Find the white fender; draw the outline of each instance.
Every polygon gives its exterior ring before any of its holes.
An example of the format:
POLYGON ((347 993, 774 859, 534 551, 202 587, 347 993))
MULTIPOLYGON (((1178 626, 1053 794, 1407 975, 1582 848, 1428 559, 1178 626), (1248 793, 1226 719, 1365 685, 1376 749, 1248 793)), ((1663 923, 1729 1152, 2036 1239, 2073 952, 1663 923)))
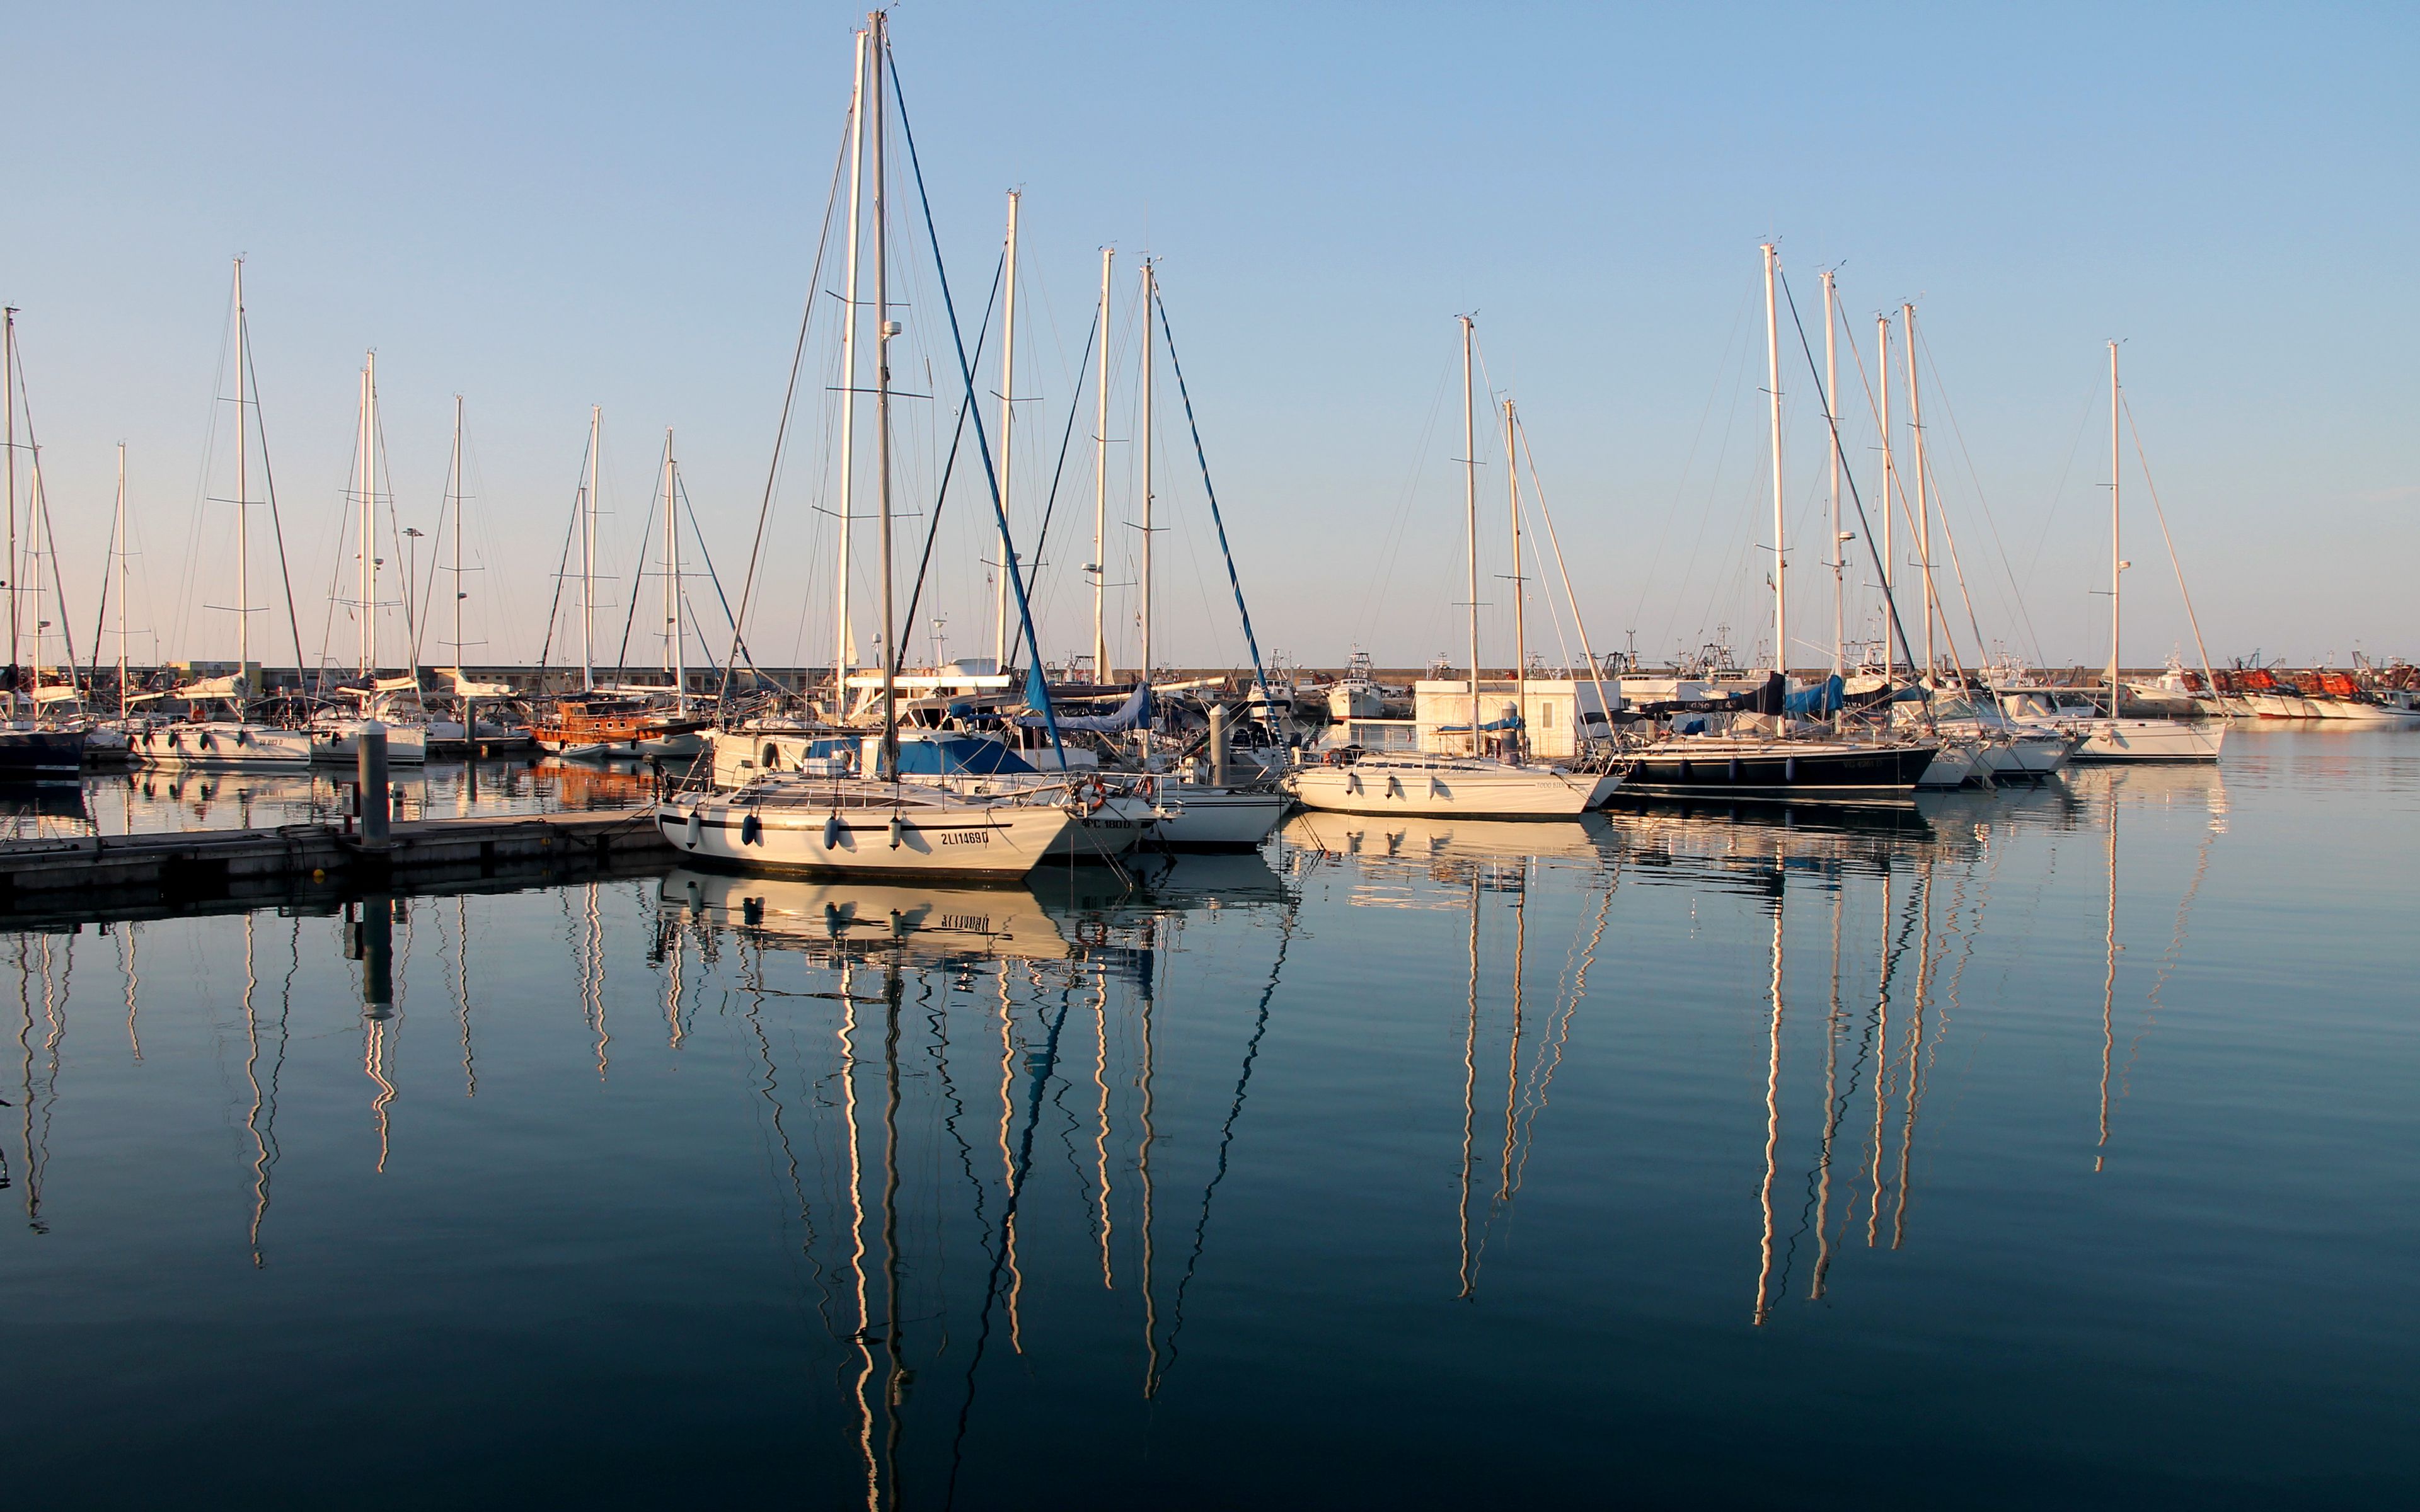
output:
POLYGON ((688 813, 686 823, 686 844, 693 850, 702 842, 704 828, 702 817, 700 811, 693 808, 688 813))

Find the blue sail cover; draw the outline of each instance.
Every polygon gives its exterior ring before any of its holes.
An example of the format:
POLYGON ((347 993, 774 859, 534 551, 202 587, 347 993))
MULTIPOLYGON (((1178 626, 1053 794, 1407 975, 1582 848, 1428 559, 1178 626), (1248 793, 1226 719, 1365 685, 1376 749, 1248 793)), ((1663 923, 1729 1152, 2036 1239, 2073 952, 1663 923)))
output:
MULTIPOLYGON (((1140 727, 1147 716, 1148 686, 1140 682, 1123 705, 1111 714, 1097 716, 1069 716, 1062 713, 1056 717, 1057 728, 1063 732, 1117 732, 1140 727)), ((1022 727, 1038 728, 1045 724, 1044 718, 1018 717, 1015 722, 1022 727)), ((1033 686, 1030 678, 1029 689, 1033 686)))
POLYGON ((1843 703, 1843 680, 1838 673, 1825 678, 1823 682, 1804 691, 1786 694, 1784 710, 1788 716, 1799 717, 1823 717, 1839 711, 1843 703))
POLYGON ((898 771, 904 775, 985 775, 1029 773, 1035 769, 1001 742, 960 735, 940 735, 930 738, 903 739, 898 748, 898 771))
MULTIPOLYGON (((1518 715, 1512 715, 1497 720, 1481 724, 1479 728, 1483 733, 1490 733, 1524 729, 1524 722, 1518 715)), ((1467 733, 1471 727, 1466 724, 1446 724, 1435 727, 1439 733, 1467 733)))

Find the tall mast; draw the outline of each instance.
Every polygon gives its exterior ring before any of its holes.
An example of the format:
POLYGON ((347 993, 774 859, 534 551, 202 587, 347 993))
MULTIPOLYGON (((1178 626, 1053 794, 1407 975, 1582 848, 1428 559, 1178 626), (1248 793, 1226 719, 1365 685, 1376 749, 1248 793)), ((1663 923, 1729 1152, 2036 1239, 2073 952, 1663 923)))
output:
POLYGON ((1893 589, 1895 581, 1894 535, 1892 502, 1895 470, 1892 453, 1889 393, 1890 323, 1885 314, 1876 314, 1879 425, 1881 433, 1883 471, 1881 559, 1886 609, 1884 631, 1886 683, 1896 670, 1897 653, 1906 648, 1897 643, 1898 625, 1893 589))
POLYGON ((2114 339, 2108 343, 2110 384, 2112 584, 2111 589, 2111 646, 2108 674, 2111 692, 2110 718, 2118 717, 2119 698, 2119 646, 2121 575, 2126 563, 2120 559, 2119 500, 2120 474, 2119 428, 2119 386, 2118 344, 2114 339))
POLYGON ((456 670, 458 675, 461 670, 464 645, 461 618, 461 607, 465 594, 461 586, 463 518, 461 473, 463 412, 463 398, 458 393, 455 403, 454 437, 452 450, 451 483, 454 504, 453 590, 452 620, 456 670))
POLYGON ((246 397, 248 382, 248 329, 242 291, 242 258, 234 262, 234 303, 235 307, 238 430, 236 453, 238 478, 237 515, 237 581, 238 679, 247 698, 251 691, 249 670, 248 531, 248 478, 247 445, 251 418, 246 397))
POLYGON ((598 455, 601 437, 601 407, 592 406, 592 418, 588 450, 588 477, 582 494, 581 519, 582 566, 581 606, 582 614, 582 691, 593 691, 595 685, 594 627, 593 623, 596 543, 597 493, 599 474, 598 455))
POLYGON ((1762 244, 1765 294, 1768 321, 1768 390, 1770 401, 1770 438, 1775 561, 1773 577, 1774 601, 1775 666, 1786 674, 1788 656, 1786 627, 1784 512, 1782 461, 1781 400, 1778 375, 1777 307, 1776 301, 1776 247, 1772 242, 1762 244))
POLYGON ((873 203, 873 302, 877 316, 876 366, 877 498, 882 628, 881 641, 883 728, 877 774, 896 780, 898 746, 895 677, 898 665, 893 607, 888 345, 899 327, 889 318, 887 294, 887 229, 884 193, 883 70, 887 49, 887 17, 879 10, 869 14, 869 52, 873 85, 868 99, 870 177, 873 203))
POLYGON ((1110 356, 1109 325, 1113 247, 1101 248, 1101 278, 1097 324, 1099 332, 1099 368, 1096 385, 1095 484, 1095 513, 1093 548, 1094 583, 1093 666, 1095 682, 1107 683, 1109 674, 1105 630, 1106 546, 1106 491, 1110 356))
POLYGON ((1935 588, 1930 553, 1930 512, 1913 307, 1911 302, 1902 304, 1903 355, 1908 387, 1915 478, 1914 497, 1917 519, 1917 545, 1922 581, 1924 663, 1926 678, 1936 675, 1934 632, 1935 588))
POLYGON ((686 715, 686 677, 681 631, 680 564, 676 497, 676 465, 674 453, 674 429, 666 427, 664 500, 667 560, 665 608, 669 659, 674 675, 676 711, 686 715))
MULTIPOLYGON (((17 492, 15 431, 16 405, 14 317, 16 307, 0 308, 0 407, 5 407, 6 493, 8 548, 8 583, 9 597, 9 662, 12 673, 20 663, 20 636, 22 614, 20 579, 22 576, 17 556, 17 492)), ((19 694, 12 681, 9 702, 12 712, 19 694)))
POLYGON ((1515 646, 1515 711, 1521 722, 1514 736, 1516 752, 1528 745, 1527 708, 1526 627, 1520 496, 1517 467, 1513 463, 1515 453, 1515 423, 1514 401, 1508 397, 1504 403, 1505 438, 1512 560, 1513 569, 1510 579, 1513 594, 1515 646))
POLYGON ((1834 558, 1831 563, 1835 578, 1835 623, 1833 671, 1836 676, 1845 671, 1845 565, 1840 510, 1842 459, 1838 426, 1838 385, 1836 347, 1836 299, 1835 271, 1828 270, 1822 274, 1826 334, 1825 365, 1825 408, 1830 454, 1829 517, 1834 558))
POLYGON ((868 33, 861 29, 856 34, 851 111, 850 183, 845 284, 845 310, 841 334, 841 444, 834 664, 832 689, 834 717, 845 718, 847 712, 846 681, 852 657, 849 603, 855 396, 857 386, 856 332, 861 310, 859 274, 864 131, 864 90, 868 33))
MULTIPOLYGON (((1152 657, 1153 516, 1153 427, 1154 365, 1153 316, 1156 299, 1156 262, 1146 256, 1141 266, 1141 311, 1142 324, 1139 442, 1140 450, 1140 675, 1145 687, 1145 707, 1149 709, 1152 657)), ((1147 712, 1141 738, 1144 755, 1149 756, 1151 721, 1147 712)))
POLYGON ((1009 634, 1009 576, 1014 559, 1013 544, 1007 529, 1012 473, 1010 463, 1013 443, 1019 192, 1012 189, 1008 193, 1003 280, 1004 295, 1001 396, 1001 403, 998 473, 1000 502, 1002 523, 999 544, 1000 563, 996 575, 995 671, 1005 671, 1008 662, 1009 634))
POLYGON ((359 426, 360 532, 359 579, 361 671, 365 678, 374 678, 377 669, 377 560, 375 556, 375 350, 366 353, 362 377, 359 426))
POLYGON ((1462 329, 1463 383, 1465 393, 1465 442, 1466 532, 1468 568, 1469 708, 1471 754, 1475 757, 1481 751, 1479 650, 1479 592, 1477 528, 1477 473, 1472 353, 1474 322, 1468 315, 1457 316, 1462 329))
POLYGON ((117 444, 117 476, 115 518, 117 556, 115 565, 116 578, 118 635, 120 645, 117 669, 118 716, 122 725, 128 717, 126 598, 125 443, 117 444))

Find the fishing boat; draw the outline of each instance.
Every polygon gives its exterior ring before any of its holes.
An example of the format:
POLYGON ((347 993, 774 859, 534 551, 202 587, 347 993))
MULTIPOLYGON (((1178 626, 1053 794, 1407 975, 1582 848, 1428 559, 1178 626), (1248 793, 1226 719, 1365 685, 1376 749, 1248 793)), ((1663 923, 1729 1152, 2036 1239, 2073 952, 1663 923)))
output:
MULTIPOLYGON (((1466 725, 1440 727, 1433 737, 1438 744, 1466 748, 1402 752, 1339 748, 1318 764, 1296 766, 1282 779, 1283 789, 1306 808, 1338 812, 1464 818, 1551 818, 1575 816, 1601 806, 1625 779, 1608 766, 1560 768, 1528 759, 1527 657, 1519 594, 1515 594, 1514 701, 1504 717, 1492 723, 1483 717, 1480 658, 1477 447, 1473 357, 1474 321, 1459 316, 1465 410, 1465 457, 1469 666, 1466 725), (1491 737, 1503 755, 1487 754, 1491 737)), ((1505 409, 1515 573, 1522 563, 1518 469, 1513 466, 1512 412, 1509 400, 1505 409)), ((1611 714, 1600 686, 1595 705, 1602 716, 1611 714)), ((1592 684, 1596 658, 1589 653, 1592 684)))
POLYGON ((1356 647, 1350 654, 1345 671, 1326 691, 1330 720, 1374 719, 1386 717, 1385 692, 1376 680, 1371 655, 1356 647))

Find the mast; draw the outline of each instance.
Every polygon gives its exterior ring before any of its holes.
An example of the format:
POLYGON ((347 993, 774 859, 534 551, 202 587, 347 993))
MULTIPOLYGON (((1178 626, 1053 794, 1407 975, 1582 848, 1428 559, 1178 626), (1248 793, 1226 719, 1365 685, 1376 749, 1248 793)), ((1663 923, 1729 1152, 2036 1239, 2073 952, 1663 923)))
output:
POLYGON ((1473 319, 1466 314, 1457 317, 1462 329, 1463 385, 1465 393, 1465 452, 1467 554, 1468 558, 1469 701, 1471 754, 1475 757, 1481 753, 1481 693, 1480 689, 1477 515, 1477 473, 1472 361, 1473 319))
POLYGON ((1152 314, 1156 299, 1156 261, 1146 256, 1141 268, 1142 333, 1140 404, 1140 674, 1146 691, 1144 697, 1146 713, 1140 742, 1146 761, 1150 753, 1152 722, 1149 689, 1152 665, 1153 506, 1153 448, 1154 348, 1152 314))
POLYGON ((1894 588, 1895 575, 1892 498, 1895 470, 1892 455, 1889 390, 1890 323, 1885 314, 1876 314, 1879 416, 1883 455, 1882 535, 1880 553, 1886 607, 1884 635, 1885 656, 1885 683, 1896 672, 1896 653, 1906 648, 1894 642, 1898 638, 1894 588))
POLYGON ((1838 385, 1836 347, 1836 270, 1827 270, 1822 274, 1826 334, 1825 365, 1825 401, 1827 427, 1830 433, 1829 485, 1829 513, 1835 581, 1835 623, 1833 673, 1839 676, 1845 670, 1845 626, 1844 541, 1841 531, 1840 501, 1842 462, 1838 426, 1838 385))
POLYGON ((869 14, 869 54, 872 60, 872 89, 867 100, 870 124, 870 176, 873 196, 873 263, 874 302, 877 316, 876 359, 876 391, 878 550, 881 583, 883 731, 877 772, 896 782, 898 742, 895 678, 898 663, 894 625, 891 495, 890 374, 887 345, 899 329, 887 313, 887 229, 884 196, 882 64, 887 52, 887 17, 879 9, 869 14))
MULTIPOLYGON (((1114 248, 1101 248, 1101 280, 1097 321, 1100 332, 1098 378, 1096 383, 1095 508, 1093 552, 1094 573, 1094 605, 1093 668, 1096 684, 1109 681, 1105 632, 1106 544, 1106 488, 1109 411, 1110 295, 1114 248)), ((1148 328, 1149 311, 1143 316, 1148 328)))
POLYGON ((1008 193, 1003 277, 1004 295, 1001 394, 1001 407, 998 472, 1001 511, 1003 523, 1000 537, 1001 564, 996 574, 995 671, 1006 670, 1010 641, 1008 578, 1015 552, 1007 529, 1012 473, 1010 466, 1013 441, 1019 192, 1012 189, 1008 193))
POLYGON ((1520 723, 1514 733, 1514 752, 1520 753, 1528 746, 1527 713, 1526 622, 1525 614, 1520 493, 1518 484, 1518 469, 1513 464, 1515 441, 1514 401, 1508 397, 1504 403, 1505 437, 1513 572, 1510 575, 1513 593, 1515 656, 1515 708, 1520 723))
POLYGON ((461 471, 463 413, 463 397, 458 393, 455 400, 454 434, 452 450, 451 483, 454 501, 453 586, 452 624, 457 674, 460 674, 464 643, 461 618, 461 607, 465 594, 461 587, 463 522, 461 471))
MULTIPOLYGON (((462 540, 464 530, 462 479, 463 397, 458 393, 455 398, 455 414, 451 466, 451 482, 454 503, 453 573, 452 579, 452 624, 458 692, 467 681, 463 669, 465 646, 460 608, 467 594, 462 587, 462 540)), ((477 751, 475 704, 467 692, 461 692, 460 702, 464 738, 474 756, 477 751)), ((467 1066, 468 1004, 465 996, 464 1004, 467 1066)), ((467 962, 462 968, 467 975, 467 962)))
POLYGON ((833 688, 835 717, 845 719, 847 714, 846 680, 852 655, 849 604, 855 398, 857 386, 856 334, 860 310, 859 265, 864 132, 863 95, 868 33, 863 29, 856 33, 851 111, 850 183, 845 283, 845 312, 841 332, 841 448, 833 688))
POLYGON ((20 571, 17 549, 16 397, 14 317, 16 306, 0 307, 0 407, 5 407, 6 493, 8 548, 8 584, 9 598, 9 662, 12 677, 8 702, 12 712, 19 698, 13 676, 21 659, 19 640, 22 620, 20 571))
POLYGON ((1781 393, 1779 389, 1777 316, 1776 297, 1776 246, 1769 242, 1762 244, 1765 296, 1767 310, 1772 490, 1775 563, 1773 578, 1776 670, 1786 673, 1788 656, 1786 629, 1784 506, 1782 466, 1781 393))
POLYGON ((680 569, 676 497, 676 465, 674 454, 674 429, 668 425, 666 438, 664 501, 667 547, 666 617, 669 659, 674 675, 676 712, 686 715, 686 677, 681 632, 680 569))
POLYGON ((117 474, 115 518, 117 553, 116 566, 119 649, 117 671, 118 717, 122 726, 128 717, 126 598, 125 442, 117 444, 117 474))
POLYGON ((360 552, 358 563, 360 607, 360 641, 361 671, 365 678, 375 678, 377 667, 376 600, 377 578, 374 537, 375 530, 375 387, 374 371, 375 350, 366 353, 361 389, 359 476, 360 480, 360 552))
MULTIPOLYGON (((238 493, 237 498, 237 579, 238 680, 247 699, 251 691, 249 666, 248 532, 248 480, 247 445, 250 418, 245 398, 248 375, 248 332, 242 290, 242 258, 237 257, 234 267, 238 425, 237 447, 238 493)), ((243 708, 239 702, 239 718, 243 708)))
POLYGON ((593 405, 588 452, 588 479, 583 493, 581 517, 582 563, 581 604, 582 608, 582 692, 594 691, 595 684, 594 630, 593 625, 595 565, 595 542, 599 447, 601 437, 601 408, 593 405))
POLYGON ((1930 553, 1930 502, 1926 473, 1925 452, 1916 357, 1916 346, 1912 301, 1901 305, 1906 380, 1909 393, 1910 424, 1914 455, 1914 498, 1917 520, 1917 546, 1922 577, 1923 631, 1925 677, 1929 680, 1935 676, 1934 614, 1935 610, 1935 588, 1930 553))
POLYGON ((2119 466, 2119 386, 2118 344, 2114 339, 2108 343, 2110 385, 2111 513, 2112 563, 2111 577, 2111 646, 2108 674, 2111 693, 2110 718, 2118 718, 2119 704, 2119 649, 2121 574, 2127 564, 2120 559, 2119 466))

